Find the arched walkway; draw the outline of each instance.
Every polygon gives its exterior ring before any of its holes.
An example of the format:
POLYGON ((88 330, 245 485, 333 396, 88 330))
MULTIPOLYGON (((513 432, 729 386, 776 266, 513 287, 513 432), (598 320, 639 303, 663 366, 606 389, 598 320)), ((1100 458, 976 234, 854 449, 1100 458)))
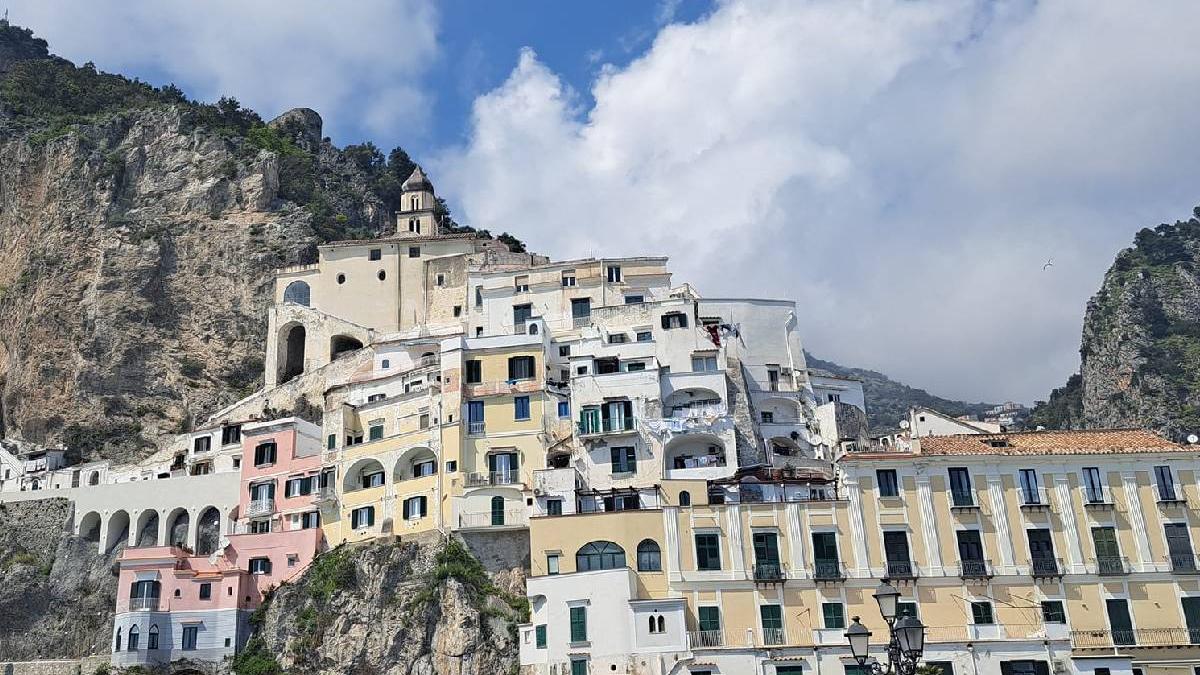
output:
POLYGON ((198 555, 209 555, 217 550, 221 537, 221 514, 215 507, 210 506, 202 510, 197 521, 197 533, 195 551, 198 555))
POLYGON ((437 470, 437 459, 433 452, 427 447, 414 447, 403 452, 397 461, 394 469, 393 480, 395 482, 436 474, 437 470))
POLYGON ((109 516, 105 532, 104 551, 107 552, 111 551, 120 543, 128 541, 130 524, 130 518, 127 512, 123 510, 118 510, 109 516))
POLYGON ((343 354, 363 348, 363 343, 356 338, 345 335, 336 335, 331 338, 330 345, 330 360, 334 360, 343 354))
POLYGON ((180 507, 171 511, 167 519, 167 533, 166 544, 174 546, 189 546, 190 515, 185 508, 180 507))
POLYGON ((99 542, 101 537, 101 517, 99 513, 95 512, 89 512, 80 519, 77 534, 86 541, 99 542))
POLYGON ((665 416, 686 417, 691 413, 698 415, 713 407, 720 406, 723 398, 716 392, 708 388, 695 387, 673 391, 664 402, 665 416))
POLYGON ((283 343, 279 355, 279 383, 281 384, 290 380, 303 373, 305 367, 306 329, 301 324, 292 324, 282 329, 283 343))
POLYGON ((142 547, 155 546, 159 545, 161 540, 159 513, 153 509, 144 509, 137 517, 134 532, 134 546, 142 547))
POLYGON ((726 466, 726 453, 724 442, 716 436, 703 433, 677 435, 669 441, 664 449, 664 462, 667 470, 675 470, 726 466))
POLYGON ((386 472, 382 464, 374 458, 367 457, 359 459, 350 466, 345 475, 343 485, 343 492, 350 492, 362 489, 377 487, 385 483, 386 472), (378 478, 375 474, 382 474, 378 478))

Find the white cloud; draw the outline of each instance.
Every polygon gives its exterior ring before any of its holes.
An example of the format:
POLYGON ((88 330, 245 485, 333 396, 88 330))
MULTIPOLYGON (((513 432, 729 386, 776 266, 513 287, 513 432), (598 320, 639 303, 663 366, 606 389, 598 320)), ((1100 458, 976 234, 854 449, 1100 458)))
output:
POLYGON ((443 154, 436 165, 438 182, 467 221, 494 231, 510 230, 552 255, 660 253, 671 254, 678 279, 694 281, 707 295, 791 296, 801 303, 807 345, 823 357, 878 369, 945 394, 990 399, 1043 397, 1075 367, 1082 310, 1114 255, 1141 226, 1188 215, 1197 199, 1200 129, 1191 119, 1200 102, 1200 45, 1190 28, 1200 24, 1200 4, 1184 0, 1143 3, 1083 0, 1054 2, 729 0, 695 24, 664 26, 645 55, 624 68, 605 67, 592 85, 595 106, 588 108, 528 50, 503 85, 475 101, 470 141, 443 154))
POLYGON ((345 130, 343 142, 356 141, 363 133, 382 134, 402 125, 419 129, 427 123, 428 97, 418 79, 437 56, 436 15, 428 0, 365 0, 343 3, 302 0, 279 2, 216 0, 189 3, 148 0, 94 0, 90 2, 68 2, 64 0, 10 0, 11 20, 31 27, 50 42, 52 51, 78 62, 94 61, 99 68, 114 72, 158 72, 164 81, 186 82, 188 94, 206 101, 228 94, 269 118, 293 107, 312 107, 321 113, 329 127, 345 130))

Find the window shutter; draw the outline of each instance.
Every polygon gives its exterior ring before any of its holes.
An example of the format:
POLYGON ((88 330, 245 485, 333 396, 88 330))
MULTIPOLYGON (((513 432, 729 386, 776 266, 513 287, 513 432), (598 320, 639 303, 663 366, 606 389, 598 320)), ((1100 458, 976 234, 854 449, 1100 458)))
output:
POLYGON ((368 518, 368 523, 367 521, 368 526, 373 526, 375 521, 374 514, 374 506, 368 508, 367 512, 368 518))
POLYGON ((1000 665, 1001 675, 1013 675, 1013 671, 1011 662, 1003 661, 1000 665))
POLYGON ((427 514, 427 497, 421 496, 419 498, 420 516, 424 518, 427 514))
POLYGON ((1049 675, 1049 664, 1043 661, 1038 661, 1034 663, 1035 671, 1036 675, 1049 675))

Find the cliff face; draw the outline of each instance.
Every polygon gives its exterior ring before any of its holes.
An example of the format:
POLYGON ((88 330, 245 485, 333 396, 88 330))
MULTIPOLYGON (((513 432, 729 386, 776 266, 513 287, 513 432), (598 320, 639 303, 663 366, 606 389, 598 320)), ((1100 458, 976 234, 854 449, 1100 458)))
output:
POLYGON ((528 610, 524 597, 524 571, 518 566, 489 573, 460 543, 432 539, 421 543, 380 541, 341 547, 322 555, 300 578, 277 589, 263 610, 255 616, 256 634, 232 665, 236 674, 299 673, 421 675, 499 675, 518 672, 517 622, 527 620, 528 610))
POLYGON ((105 555, 97 554, 97 543, 71 535, 71 506, 65 499, 0 504, 0 658, 16 661, 75 657, 109 653, 117 580, 112 568, 124 547, 121 543, 105 555))
POLYGON ((1035 410, 1034 422, 1053 427, 1149 427, 1177 440, 1200 431, 1200 219, 1200 207, 1191 219, 1138 232, 1134 247, 1120 251, 1096 295, 1089 301, 1082 333, 1080 374, 1035 410))

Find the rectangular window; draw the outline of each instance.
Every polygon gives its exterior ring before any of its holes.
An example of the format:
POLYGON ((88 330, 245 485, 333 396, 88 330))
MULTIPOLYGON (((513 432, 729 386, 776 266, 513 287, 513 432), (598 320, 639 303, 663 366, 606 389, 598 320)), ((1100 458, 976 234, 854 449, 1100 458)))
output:
POLYGON ((1041 504, 1041 498, 1036 470, 1032 469, 1019 469, 1019 475, 1023 504, 1028 505, 1034 505, 1041 504))
POLYGON ((438 287, 443 287, 445 284, 445 275, 442 273, 438 273, 435 278, 435 285, 438 287))
POLYGON ((634 447, 613 447, 610 451, 612 471, 613 474, 622 473, 635 473, 637 469, 636 455, 634 447))
POLYGON ((883 540, 887 564, 887 573, 889 577, 910 578, 914 576, 916 571, 911 560, 907 532, 894 530, 883 532, 883 540))
POLYGON ((255 466, 261 466, 276 463, 276 444, 273 442, 266 442, 258 445, 255 449, 255 466))
POLYGON ((697 562, 697 569, 703 571, 716 571, 721 569, 719 538, 717 534, 709 534, 696 534, 695 539, 697 562))
POLYGON ((528 396, 516 396, 514 399, 514 419, 518 421, 530 419, 530 400, 528 396))
POLYGON ((198 631, 198 626, 184 626, 182 632, 182 641, 181 646, 184 651, 191 651, 197 649, 198 631))
POLYGON ((529 292, 529 280, 527 275, 523 275, 515 277, 514 282, 515 293, 529 292))
POLYGON ((919 618, 917 602, 897 602, 897 618, 908 616, 915 618, 919 618))
POLYGON ((606 270, 607 276, 607 281, 610 283, 620 283, 622 280, 621 267, 617 265, 609 265, 606 270))
POLYGON ((270 574, 271 568, 271 562, 269 558, 265 557, 259 557, 250 559, 248 569, 251 574, 270 574))
POLYGON ((557 404, 557 414, 559 418, 570 418, 570 405, 569 401, 559 401, 557 404))
POLYGON ((971 482, 969 473, 966 468, 949 468, 948 470, 952 500, 953 506, 975 506, 974 497, 971 488, 971 482))
POLYGON ((424 518, 427 514, 427 498, 424 496, 416 496, 404 500, 403 505, 403 515, 404 519, 409 520, 424 518))
POLYGON ((825 629, 845 629, 845 622, 844 607, 842 603, 834 602, 822 603, 822 611, 824 622, 825 629))
POLYGON ((353 529, 361 529, 371 527, 374 523, 374 506, 367 506, 355 509, 351 512, 353 529))
POLYGON ((408 252, 408 257, 413 258, 419 258, 421 253, 420 252, 420 247, 409 247, 408 252))
POLYGON ((200 584, 199 589, 199 600, 207 600, 211 599, 211 594, 212 586, 210 582, 205 582, 200 584))
POLYGON ((782 610, 780 605, 770 604, 765 604, 760 606, 760 617, 762 625, 764 644, 773 645, 784 644, 783 633, 782 610))
POLYGON ((512 381, 533 379, 535 375, 535 360, 533 356, 518 356, 509 358, 508 363, 508 379, 512 381))
POLYGON ((467 410, 468 414, 468 434, 482 434, 484 431, 484 401, 469 401, 467 410))
POLYGON ((720 608, 715 606, 703 606, 698 608, 698 627, 701 632, 717 632, 721 630, 720 608))
POLYGON ((547 575, 559 575, 559 565, 560 555, 556 553, 554 554, 547 554, 546 558, 547 566, 547 575))
POLYGON ((336 448, 337 434, 329 434, 327 437, 327 449, 331 450, 336 448))
POLYGON ((269 519, 264 519, 260 520, 251 520, 249 525, 250 533, 253 534, 262 534, 271 532, 271 527, 272 521, 269 519))
POLYGON ((566 270, 562 272, 561 283, 562 287, 572 287, 576 286, 576 276, 574 270, 566 270))
POLYGON ((625 372, 638 372, 646 370, 646 363, 639 361, 635 361, 631 362, 625 362, 624 367, 625 372))
POLYGON ((1175 501, 1177 497, 1173 478, 1171 470, 1169 466, 1156 466, 1154 469, 1157 487, 1160 501, 1175 501))
POLYGON ((385 473, 381 471, 379 471, 361 475, 361 489, 367 489, 384 486, 385 473))
POLYGON ((571 300, 572 314, 573 319, 584 319, 590 317, 590 298, 575 298, 571 300))
POLYGON ((211 437, 206 435, 194 438, 194 453, 200 453, 207 452, 211 447, 211 437))
POLYGON ((626 305, 641 304, 645 302, 644 295, 626 295, 624 298, 624 302, 626 305))
POLYGON ((368 428, 368 440, 371 441, 381 440, 384 436, 384 426, 382 422, 377 423, 372 423, 368 428))
POLYGON ((994 623, 992 603, 983 601, 971 602, 971 607, 973 623, 977 625, 990 625, 994 623))
POLYGON ((418 421, 419 429, 425 429, 429 428, 430 424, 430 415, 427 413, 423 413, 419 415, 418 421))
POLYGON ((897 473, 895 469, 881 469, 876 471, 878 484, 879 497, 898 497, 898 486, 897 473))
POLYGON ((369 261, 377 261, 381 260, 381 249, 376 248, 372 249, 369 249, 369 253, 368 257, 369 261))
POLYGON ((692 368, 693 372, 715 372, 718 370, 717 363, 717 359, 715 355, 692 356, 692 368))
POLYGON ((1135 643, 1135 636, 1127 599, 1120 598, 1108 598, 1105 602, 1111 632, 1112 642, 1116 645, 1130 645, 1135 643))
POLYGON ((538 649, 544 649, 547 645, 547 628, 545 624, 542 624, 535 626, 535 647, 538 649))
POLYGON ((1054 600, 1041 601, 1041 608, 1044 623, 1062 624, 1066 623, 1064 604, 1062 601, 1054 600))
POLYGON ((640 343, 650 342, 653 340, 652 331, 638 331, 636 334, 636 341, 640 343))
POLYGON ((628 336, 623 333, 613 333, 608 336, 608 340, 609 344, 623 344, 628 343, 628 336))
POLYGON ((1092 536, 1096 556, 1097 570, 1098 574, 1119 574, 1124 572, 1124 566, 1116 536, 1116 531, 1114 527, 1092 527, 1092 536))
POLYGON ((571 675, 588 675, 588 660, 585 658, 575 658, 571 660, 571 675))
POLYGON ((761 422, 767 424, 774 423, 774 415, 773 411, 761 411, 761 422))
POLYGON ((661 320, 661 326, 665 329, 687 328, 688 324, 687 317, 684 313, 674 312, 662 315, 661 320))
POLYGON ((569 357, 571 354, 571 345, 563 345, 558 347, 558 353, 560 357, 569 357))
POLYGON ((477 384, 482 382, 482 363, 478 360, 469 360, 465 362, 465 382, 468 384, 477 384))
POLYGON ((1084 467, 1083 472, 1084 484, 1088 503, 1104 503, 1105 499, 1104 494, 1104 487, 1100 471, 1098 467, 1084 467))
POLYGON ((587 641, 587 624, 586 607, 571 607, 569 611, 571 642, 578 643, 587 641))
POLYGON ((1165 523, 1164 530, 1172 571, 1183 572, 1194 572, 1197 568, 1196 559, 1193 555, 1193 551, 1187 523, 1165 523))
POLYGON ((320 527, 320 513, 317 511, 312 511, 301 514, 301 529, 316 529, 320 527))
POLYGON ((555 516, 562 515, 562 511, 563 499, 547 499, 546 504, 546 509, 547 515, 555 516))
POLYGON ((483 301, 482 286, 476 286, 474 290, 474 303, 476 307, 482 307, 483 301))

